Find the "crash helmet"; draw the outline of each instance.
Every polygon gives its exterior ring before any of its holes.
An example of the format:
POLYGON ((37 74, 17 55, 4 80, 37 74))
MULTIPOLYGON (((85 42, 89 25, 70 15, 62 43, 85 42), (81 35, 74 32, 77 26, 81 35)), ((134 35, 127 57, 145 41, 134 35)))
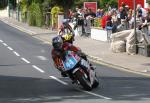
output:
POLYGON ((63 41, 61 37, 59 36, 57 36, 53 38, 52 41, 52 45, 55 50, 57 50, 61 51, 63 43, 63 41))
POLYGON ((70 21, 69 19, 64 19, 62 22, 63 25, 66 26, 67 26, 70 21))

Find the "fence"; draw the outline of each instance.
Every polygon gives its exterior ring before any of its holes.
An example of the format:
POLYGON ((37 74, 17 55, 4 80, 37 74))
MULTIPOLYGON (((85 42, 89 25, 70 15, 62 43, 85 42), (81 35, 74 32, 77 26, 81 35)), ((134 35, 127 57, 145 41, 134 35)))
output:
POLYGON ((16 10, 10 9, 10 17, 11 17, 19 21, 21 21, 21 12, 16 10))

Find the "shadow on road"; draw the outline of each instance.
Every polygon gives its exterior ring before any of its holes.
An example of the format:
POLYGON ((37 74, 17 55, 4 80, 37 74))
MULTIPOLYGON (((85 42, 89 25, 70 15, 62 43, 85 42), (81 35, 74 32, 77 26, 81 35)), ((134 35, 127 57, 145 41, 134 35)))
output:
POLYGON ((102 95, 108 96, 109 97, 113 99, 111 100, 138 100, 147 99, 145 98, 150 99, 150 78, 140 77, 104 77, 102 78, 103 84, 103 89, 100 91, 102 95))
MULTIPOLYGON (((89 98, 87 99, 92 99, 94 98, 92 96, 79 91, 75 89, 71 86, 67 86, 63 85, 56 81, 51 79, 43 79, 26 77, 22 77, 6 76, 0 76, 0 103, 35 103, 52 102, 57 102, 55 103, 61 102, 63 101, 72 99, 77 100, 83 100, 89 98)), ((95 97, 94 97, 95 100, 97 98, 95 97)))
MULTIPOLYGON (((24 77, 4 76, 0 75, 0 103, 37 103, 50 102, 54 102, 58 103, 59 102, 63 102, 67 100, 84 100, 93 99, 93 101, 96 99, 100 99, 100 98, 78 91, 71 86, 67 86, 63 85, 58 82, 51 79, 44 79, 36 78, 24 77)), ((150 99, 150 78, 132 77, 102 77, 103 88, 99 88, 92 91, 93 92, 97 94, 102 95, 106 97, 112 98, 111 102, 112 101, 128 100, 135 101, 145 99, 145 98, 150 99)))

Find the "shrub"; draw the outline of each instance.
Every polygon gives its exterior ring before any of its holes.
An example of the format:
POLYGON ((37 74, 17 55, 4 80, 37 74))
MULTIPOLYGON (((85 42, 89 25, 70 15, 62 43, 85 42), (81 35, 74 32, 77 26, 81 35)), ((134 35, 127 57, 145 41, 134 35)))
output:
POLYGON ((27 1, 26 0, 22 0, 20 3, 21 15, 22 21, 25 22, 26 22, 27 18, 27 1))
POLYGON ((53 27, 54 25, 58 25, 57 24, 58 13, 62 12, 62 8, 58 7, 59 6, 54 6, 51 10, 52 19, 52 23, 53 27))
POLYGON ((41 11, 39 3, 34 3, 34 2, 30 5, 29 10, 29 25, 34 26, 39 26, 39 27, 43 25, 43 18, 42 11, 41 11))
POLYGON ((94 21, 94 27, 101 27, 101 22, 102 18, 95 18, 94 21))

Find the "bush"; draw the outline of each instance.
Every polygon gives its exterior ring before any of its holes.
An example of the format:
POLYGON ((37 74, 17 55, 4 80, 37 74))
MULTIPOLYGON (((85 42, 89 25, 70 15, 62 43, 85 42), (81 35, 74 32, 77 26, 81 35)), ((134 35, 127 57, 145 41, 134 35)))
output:
POLYGON ((20 3, 21 11, 21 18, 23 22, 26 22, 27 18, 27 1, 26 0, 22 0, 20 3))
POLYGON ((33 26, 37 26, 41 27, 43 24, 43 18, 42 11, 41 11, 39 3, 34 3, 34 2, 30 5, 29 10, 29 25, 33 26))
POLYGON ((51 10, 52 19, 52 23, 53 27, 55 25, 57 25, 58 13, 59 13, 63 11, 62 8, 58 7, 59 6, 54 6, 51 10))
POLYGON ((101 22, 102 18, 95 18, 94 21, 94 27, 101 27, 101 22))

